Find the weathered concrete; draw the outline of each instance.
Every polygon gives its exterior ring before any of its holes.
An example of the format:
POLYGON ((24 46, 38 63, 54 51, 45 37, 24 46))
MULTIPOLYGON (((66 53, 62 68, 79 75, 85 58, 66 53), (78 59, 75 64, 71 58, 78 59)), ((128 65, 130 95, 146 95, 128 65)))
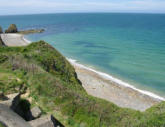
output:
POLYGON ((32 127, 65 127, 60 123, 51 115, 46 115, 48 116, 44 116, 38 119, 34 120, 33 120, 29 122, 32 127))
POLYGON ((8 127, 31 127, 31 125, 27 122, 24 120, 18 115, 9 108, 6 106, 2 104, 0 104, 0 121, 6 125, 8 127))
POLYGON ((18 93, 14 93, 16 94, 13 94, 6 96, 8 99, 3 101, 0 101, 0 104, 2 104, 8 107, 9 108, 13 109, 14 111, 17 106, 19 102, 20 98, 20 94, 18 93))
POLYGON ((10 47, 17 46, 25 46, 29 44, 30 43, 26 40, 25 40, 23 35, 21 34, 0 34, 2 40, 6 46, 12 46, 10 47))
POLYGON ((42 111, 38 108, 40 107, 35 106, 37 107, 33 107, 31 110, 29 106, 29 111, 25 114, 26 120, 29 121, 34 120, 40 117, 42 113, 42 111))
POLYGON ((35 119, 40 117, 42 113, 40 109, 38 108, 40 107, 35 106, 37 107, 33 107, 30 111, 32 115, 33 118, 35 119))

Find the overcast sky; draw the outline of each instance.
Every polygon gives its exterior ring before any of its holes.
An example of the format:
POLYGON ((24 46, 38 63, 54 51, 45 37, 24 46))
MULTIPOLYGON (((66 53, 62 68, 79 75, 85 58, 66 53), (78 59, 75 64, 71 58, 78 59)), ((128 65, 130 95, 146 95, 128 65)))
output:
POLYGON ((135 12, 154 13, 165 13, 165 0, 0 0, 0 15, 19 14, 26 14, 45 13, 57 13, 62 12, 60 13, 71 12, 135 12))

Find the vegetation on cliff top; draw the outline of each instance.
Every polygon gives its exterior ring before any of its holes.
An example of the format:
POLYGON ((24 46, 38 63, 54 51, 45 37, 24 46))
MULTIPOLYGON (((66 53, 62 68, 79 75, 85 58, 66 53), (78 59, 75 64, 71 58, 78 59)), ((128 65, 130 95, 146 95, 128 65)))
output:
POLYGON ((0 47, 0 90, 5 94, 14 93, 20 91, 24 91, 29 93, 29 98, 31 98, 31 103, 40 106, 43 112, 48 113, 52 113, 63 124, 67 126, 74 127, 139 127, 161 127, 165 126, 165 103, 163 102, 156 106, 151 108, 145 112, 141 112, 129 109, 121 108, 107 101, 90 96, 86 93, 81 85, 81 83, 78 79, 74 69, 70 64, 58 51, 48 44, 42 41, 33 43, 28 46, 24 47, 0 47))

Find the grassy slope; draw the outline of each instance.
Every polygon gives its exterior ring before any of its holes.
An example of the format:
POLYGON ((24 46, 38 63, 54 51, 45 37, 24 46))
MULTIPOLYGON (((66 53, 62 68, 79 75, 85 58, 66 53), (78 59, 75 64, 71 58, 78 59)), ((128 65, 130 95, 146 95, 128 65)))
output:
POLYGON ((32 103, 39 105, 43 112, 48 113, 53 113, 64 125, 72 127, 77 127, 81 126, 88 127, 110 127, 108 126, 117 127, 165 127, 165 104, 164 102, 154 107, 143 113, 129 109, 120 108, 113 104, 109 102, 96 98, 90 96, 86 94, 79 81, 77 77, 74 69, 62 55, 52 47, 46 43, 42 41, 35 43, 33 43, 26 47, 0 47, 0 90, 6 94, 25 90, 30 92, 30 98, 32 98, 32 103))
POLYGON ((0 127, 6 127, 1 123, 0 123, 0 127))

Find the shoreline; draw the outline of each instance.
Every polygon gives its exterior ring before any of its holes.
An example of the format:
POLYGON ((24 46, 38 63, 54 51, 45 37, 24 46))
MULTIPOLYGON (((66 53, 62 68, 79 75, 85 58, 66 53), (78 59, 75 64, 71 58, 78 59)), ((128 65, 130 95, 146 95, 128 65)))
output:
POLYGON ((165 98, 162 97, 152 92, 144 90, 139 89, 132 85, 117 78, 116 78, 113 76, 109 74, 99 71, 96 70, 86 66, 80 63, 77 63, 77 60, 72 59, 68 58, 67 59, 72 65, 77 66, 84 69, 91 71, 98 74, 100 76, 106 80, 109 80, 119 85, 123 85, 122 86, 130 88, 139 92, 143 94, 147 95, 156 99, 158 99, 162 101, 165 101, 165 98))
POLYGON ((26 39, 24 35, 22 35, 22 39, 28 44, 32 43, 31 42, 30 40, 26 39))
POLYGON ((142 90, 137 88, 134 86, 127 83, 108 74, 98 71, 86 66, 79 63, 75 60, 67 58, 68 61, 73 65, 75 69, 79 79, 82 83, 82 85, 89 95, 90 95, 106 100, 115 104, 119 106, 119 107, 135 109, 135 110, 144 111, 153 106, 165 100, 164 98, 157 95, 149 91, 142 90))

